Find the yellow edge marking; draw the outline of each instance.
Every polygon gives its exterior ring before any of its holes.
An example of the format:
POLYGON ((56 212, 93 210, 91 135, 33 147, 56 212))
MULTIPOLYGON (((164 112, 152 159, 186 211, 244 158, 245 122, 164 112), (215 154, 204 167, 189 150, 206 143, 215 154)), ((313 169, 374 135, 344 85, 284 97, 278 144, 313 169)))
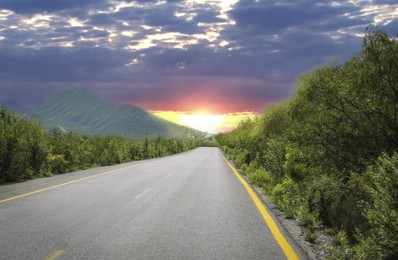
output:
POLYGON ((299 259, 299 258, 293 249, 280 231, 278 227, 272 218, 269 214, 264 206, 253 190, 249 185, 227 159, 222 155, 222 156, 232 170, 236 176, 246 189, 252 199, 257 207, 275 239, 283 251, 287 259, 299 259))
POLYGON ((31 195, 49 190, 50 190, 64 186, 75 183, 90 179, 105 175, 119 171, 125 170, 126 169, 131 168, 137 165, 138 164, 135 165, 114 170, 105 172, 87 177, 60 184, 52 186, 42 189, 30 192, 20 195, 9 198, 2 200, 0 200, 0 203, 6 202, 12 200, 24 197, 31 195))
POLYGON ((63 250, 57 250, 55 251, 43 259, 48 260, 53 260, 57 258, 66 252, 63 250))
POLYGON ((134 198, 135 200, 141 197, 146 193, 152 189, 152 187, 148 188, 139 194, 135 197, 134 198))

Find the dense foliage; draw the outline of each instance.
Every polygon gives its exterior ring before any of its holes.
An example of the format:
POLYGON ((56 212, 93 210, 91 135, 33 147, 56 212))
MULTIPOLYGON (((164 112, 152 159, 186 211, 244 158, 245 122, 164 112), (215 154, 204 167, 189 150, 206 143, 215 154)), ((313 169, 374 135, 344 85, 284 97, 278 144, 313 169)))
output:
POLYGON ((38 120, 25 118, 8 109, 0 108, 0 183, 7 182, 13 182, 31 178, 63 173, 91 167, 111 165, 136 160, 152 158, 175 154, 189 150, 199 146, 212 145, 210 141, 202 139, 176 139, 160 137, 149 138, 145 137, 141 140, 128 139, 118 136, 94 136, 80 135, 70 132, 66 132, 56 127, 48 134, 38 120))
POLYGON ((235 131, 218 135, 216 139, 230 158, 247 174, 250 180, 262 186, 272 200, 284 210, 288 216, 296 218, 307 226, 307 239, 316 240, 314 229, 322 224, 326 226, 336 234, 335 247, 332 251, 331 258, 380 259, 389 259, 398 258, 398 108, 398 41, 377 28, 369 27, 365 36, 361 52, 342 65, 331 64, 300 77, 298 81, 298 91, 290 100, 268 109, 255 120, 242 122, 235 131))

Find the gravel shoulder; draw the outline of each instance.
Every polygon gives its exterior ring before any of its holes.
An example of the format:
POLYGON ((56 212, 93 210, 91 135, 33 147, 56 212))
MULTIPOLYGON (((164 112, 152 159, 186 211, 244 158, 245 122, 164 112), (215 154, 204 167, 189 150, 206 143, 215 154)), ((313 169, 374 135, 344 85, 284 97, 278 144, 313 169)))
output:
POLYGON ((267 210, 274 220, 285 237, 294 249, 298 251, 299 255, 304 255, 306 258, 311 260, 316 259, 322 259, 329 254, 326 248, 332 244, 332 240, 330 236, 324 232, 323 233, 322 229, 316 231, 317 233, 317 238, 313 244, 305 239, 305 228, 295 219, 286 217, 285 213, 270 201, 261 188, 254 184, 250 182, 246 176, 241 174, 242 176, 250 185, 257 194, 265 206, 267 210))

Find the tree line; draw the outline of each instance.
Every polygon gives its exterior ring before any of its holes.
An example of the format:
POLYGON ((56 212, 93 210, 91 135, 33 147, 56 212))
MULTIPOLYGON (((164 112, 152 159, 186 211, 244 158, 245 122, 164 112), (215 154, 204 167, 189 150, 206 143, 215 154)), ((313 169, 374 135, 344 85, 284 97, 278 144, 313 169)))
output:
POLYGON ((201 146, 213 146, 212 141, 204 139, 176 139, 157 136, 140 140, 133 140, 118 136, 97 136, 81 135, 71 132, 66 132, 59 128, 55 128, 49 132, 45 130, 38 119, 22 116, 7 108, 0 108, 0 183, 12 182, 64 173, 93 167, 117 164, 131 161, 165 156, 183 152, 201 146))
POLYGON ((330 250, 332 259, 398 259, 398 59, 398 41, 380 29, 368 26, 361 51, 341 65, 329 64, 299 77, 297 91, 289 100, 269 108, 256 119, 243 121, 234 131, 217 135, 216 139, 224 151, 251 181, 261 186, 271 200, 289 216, 298 219, 306 228, 307 239, 316 240, 316 230, 322 225, 326 227, 326 231, 333 235, 334 245, 330 250))

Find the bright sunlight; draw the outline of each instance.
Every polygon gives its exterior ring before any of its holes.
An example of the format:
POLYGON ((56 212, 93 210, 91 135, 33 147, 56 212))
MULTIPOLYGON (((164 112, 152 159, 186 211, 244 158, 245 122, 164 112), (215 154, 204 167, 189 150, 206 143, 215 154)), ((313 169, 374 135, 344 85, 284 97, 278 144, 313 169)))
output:
POLYGON ((256 117, 256 113, 252 112, 247 112, 233 113, 214 115, 206 113, 195 113, 191 114, 186 112, 174 111, 152 111, 152 113, 164 119, 183 125, 202 131, 207 132, 211 134, 222 132, 229 131, 235 128, 239 123, 239 122, 248 118, 254 119, 256 117))
POLYGON ((195 114, 193 115, 183 115, 180 120, 182 124, 198 130, 210 133, 216 133, 221 131, 221 127, 224 117, 223 115, 217 115, 199 114, 195 114))

